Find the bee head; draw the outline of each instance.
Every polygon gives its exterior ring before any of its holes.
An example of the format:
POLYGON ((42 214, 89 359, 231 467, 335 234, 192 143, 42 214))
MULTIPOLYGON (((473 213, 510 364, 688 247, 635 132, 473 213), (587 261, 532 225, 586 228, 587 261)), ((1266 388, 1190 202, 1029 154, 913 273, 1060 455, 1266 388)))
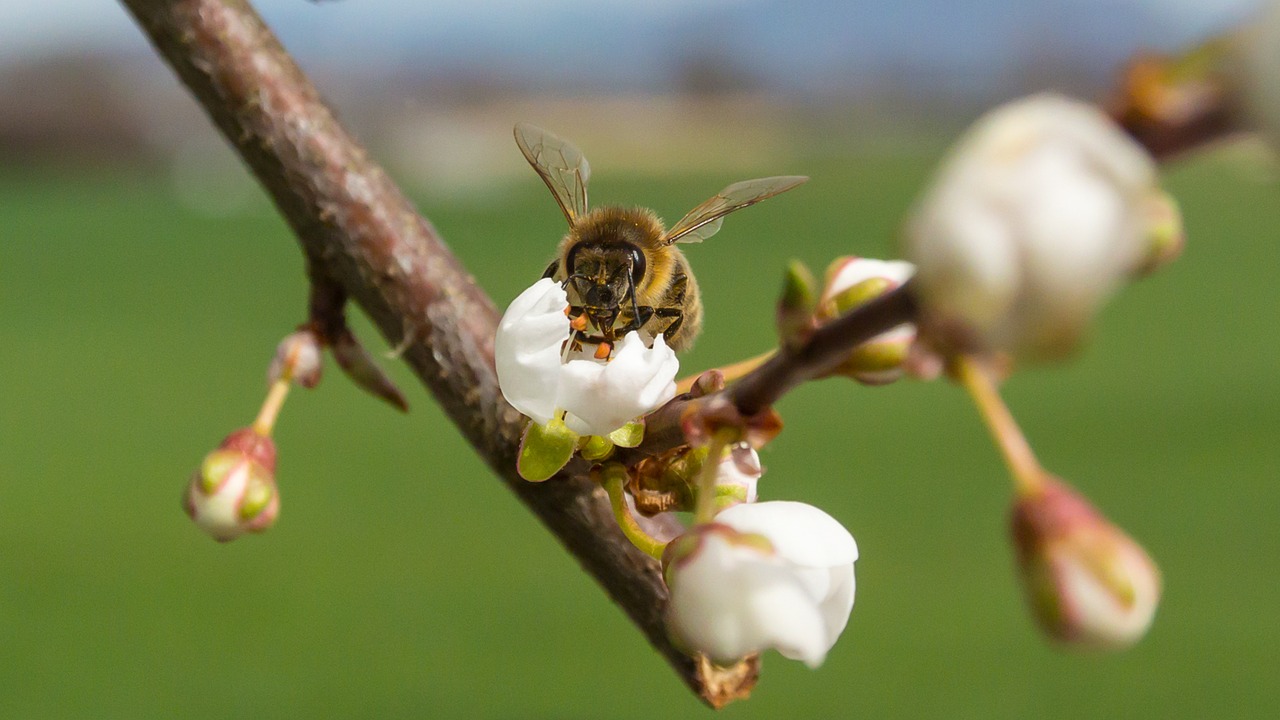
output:
POLYGON ((637 247, 627 244, 602 245, 593 243, 580 243, 569 250, 566 259, 568 282, 577 293, 584 307, 601 310, 615 310, 622 304, 634 301, 636 285, 640 282, 646 271, 646 262, 643 252, 637 247))

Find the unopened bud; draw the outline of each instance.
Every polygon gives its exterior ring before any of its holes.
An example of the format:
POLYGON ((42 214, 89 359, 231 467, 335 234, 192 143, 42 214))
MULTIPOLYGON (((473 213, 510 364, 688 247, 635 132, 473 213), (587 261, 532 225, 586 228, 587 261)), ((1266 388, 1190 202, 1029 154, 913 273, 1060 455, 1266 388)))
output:
POLYGON ((1158 191, 1153 193, 1148 202, 1148 219, 1147 252, 1133 272, 1133 276, 1146 276, 1162 268, 1177 259, 1181 254, 1185 245, 1185 236, 1180 209, 1175 199, 1166 192, 1158 191))
POLYGON ((285 337, 279 344, 268 371, 268 384, 273 383, 280 379, 293 380, 303 387, 314 388, 321 379, 322 369, 321 343, 315 332, 307 328, 303 328, 285 337))
MULTIPOLYGON (((826 322, 869 302, 900 286, 914 274, 914 265, 904 261, 888 261, 856 257, 842 257, 833 262, 827 272, 825 285, 817 313, 820 322, 826 322)), ((911 348, 916 338, 915 325, 904 323, 870 339, 854 348, 844 362, 830 373, 844 375, 868 385, 887 384, 900 378, 911 348)))
POLYGON ((199 527, 220 542, 230 541, 247 532, 262 532, 273 525, 279 513, 279 498, 274 476, 277 451, 272 440, 248 427, 232 433, 215 450, 205 457, 199 469, 193 474, 185 495, 184 506, 187 513, 199 527))
POLYGON ((816 303, 815 283, 811 272, 801 261, 793 260, 788 266, 784 279, 783 289, 777 305, 776 314, 777 328, 781 344, 786 347, 796 347, 803 343, 813 331, 814 323, 813 317, 816 303))
POLYGON ((1103 649, 1120 649, 1133 644, 1145 634, 1153 619, 1161 591, 1160 571, 1142 547, 1099 513, 1087 500, 1062 482, 1046 477, 1042 489, 1019 499, 1013 507, 1011 529, 1024 589, 1030 608, 1043 630, 1056 640, 1078 646, 1103 649))

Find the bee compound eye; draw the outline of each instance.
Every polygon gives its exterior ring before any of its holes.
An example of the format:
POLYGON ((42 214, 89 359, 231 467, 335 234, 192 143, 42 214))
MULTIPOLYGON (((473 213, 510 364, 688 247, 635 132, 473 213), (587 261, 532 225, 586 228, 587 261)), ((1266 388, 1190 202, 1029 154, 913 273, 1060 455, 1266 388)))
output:
POLYGON ((631 279, 634 285, 640 285, 646 271, 646 262, 644 254, 638 248, 631 251, 631 279))

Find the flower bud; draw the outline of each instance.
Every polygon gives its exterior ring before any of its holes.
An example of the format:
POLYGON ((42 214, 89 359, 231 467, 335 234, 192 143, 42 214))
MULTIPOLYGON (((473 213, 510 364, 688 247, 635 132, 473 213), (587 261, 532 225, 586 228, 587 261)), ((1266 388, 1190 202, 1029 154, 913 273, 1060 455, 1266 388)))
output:
POLYGON ((199 469, 193 474, 184 499, 185 510, 198 526, 220 542, 230 541, 247 532, 262 532, 273 525, 279 512, 279 497, 274 477, 276 457, 276 450, 272 439, 246 427, 229 435, 218 448, 206 456, 199 469))
POLYGON ((812 273, 801 261, 793 260, 789 265, 785 274, 782 292, 777 303, 775 319, 780 342, 784 347, 795 348, 799 346, 807 339, 814 329, 815 285, 812 273))
POLYGON ((1011 529, 1025 594, 1030 608, 1042 629, 1055 640, 1088 648, 1119 649, 1133 644, 1145 634, 1153 619, 1161 591, 1160 572, 1145 550, 1099 513, 1087 500, 1062 482, 1046 477, 1043 488, 1018 500, 1013 507, 1011 529))
POLYGON ((1241 101, 1248 116, 1246 122, 1263 133, 1274 148, 1280 149, 1280 1, 1271 0, 1257 18, 1242 30, 1233 41, 1235 53, 1233 70, 1241 101))
POLYGON ((723 504, 734 504, 742 502, 753 503, 758 500, 758 483, 764 471, 757 453, 747 442, 738 442, 726 449, 725 456, 719 463, 716 470, 715 484, 717 496, 724 499, 723 504))
MULTIPOLYGON (((904 261, 887 261, 849 256, 839 258, 828 268, 825 286, 817 314, 819 322, 826 322, 895 289, 908 280, 914 274, 914 265, 904 261)), ((832 374, 841 374, 868 385, 887 384, 900 378, 909 352, 916 338, 915 325, 904 323, 858 345, 849 356, 832 374)))
POLYGON ((322 357, 320 340, 312 330, 303 328, 285 337, 279 344, 268 371, 268 384, 273 383, 282 378, 295 381, 300 385, 307 388, 314 388, 321 379, 322 369, 322 357))
POLYGON ((1174 261, 1181 255, 1185 245, 1185 236, 1180 209, 1175 199, 1167 193, 1158 192, 1149 197, 1147 205, 1149 222, 1146 252, 1133 272, 1134 277, 1140 277, 1152 274, 1174 261))
POLYGON ((1156 168, 1150 156, 1095 106, 1058 96, 1038 95, 1002 106, 980 119, 945 160, 934 183, 915 209, 906 229, 904 253, 916 266, 915 284, 921 305, 921 329, 932 343, 951 352, 1007 351, 1021 359, 1056 359, 1073 352, 1089 328, 1099 307, 1140 262, 1148 247, 1149 199, 1157 188, 1156 168))

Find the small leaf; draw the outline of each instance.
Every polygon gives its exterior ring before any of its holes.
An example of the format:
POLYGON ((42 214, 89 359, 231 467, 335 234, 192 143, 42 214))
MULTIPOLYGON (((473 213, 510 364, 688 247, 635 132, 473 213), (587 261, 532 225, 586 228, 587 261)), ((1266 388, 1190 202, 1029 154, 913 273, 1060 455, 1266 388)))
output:
POLYGON ((521 477, 532 482, 542 482, 552 477, 570 461, 577 446, 579 436, 567 427, 561 419, 554 418, 544 425, 531 423, 527 426, 520 445, 517 468, 521 477))
POLYGON ((645 426, 643 422, 630 422, 609 434, 608 439, 618 446, 628 448, 633 448, 639 446, 644 439, 645 426))

